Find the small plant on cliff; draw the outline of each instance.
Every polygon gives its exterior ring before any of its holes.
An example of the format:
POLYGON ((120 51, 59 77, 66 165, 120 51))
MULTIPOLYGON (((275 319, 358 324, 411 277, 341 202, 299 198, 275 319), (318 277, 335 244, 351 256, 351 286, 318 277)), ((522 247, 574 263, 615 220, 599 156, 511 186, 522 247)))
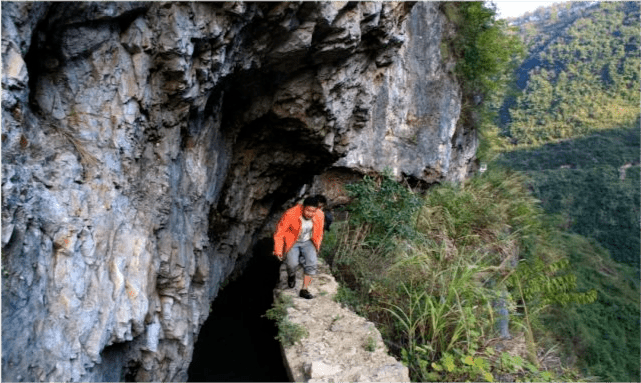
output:
POLYGON ((364 348, 369 352, 374 352, 376 349, 376 342, 374 338, 370 335, 367 339, 364 348))
POLYGON ((275 301, 272 308, 266 311, 265 317, 276 322, 278 329, 278 334, 275 338, 285 347, 289 347, 293 345, 302 338, 308 336, 307 330, 303 327, 297 324, 290 322, 287 317, 287 308, 293 305, 292 297, 280 294, 275 301))

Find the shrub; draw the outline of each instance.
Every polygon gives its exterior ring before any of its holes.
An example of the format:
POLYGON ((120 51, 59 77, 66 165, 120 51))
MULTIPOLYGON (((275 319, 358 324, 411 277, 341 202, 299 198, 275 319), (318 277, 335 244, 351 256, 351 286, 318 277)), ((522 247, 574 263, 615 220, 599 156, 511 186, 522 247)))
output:
POLYGON ((410 189, 394 181, 390 172, 386 171, 381 177, 375 178, 365 176, 361 182, 345 186, 348 194, 356 199, 354 203, 350 205, 351 223, 356 226, 363 225, 368 232, 365 241, 370 247, 375 248, 386 241, 393 237, 405 239, 411 238, 416 234, 412 226, 412 218, 421 205, 421 199, 412 193, 410 189))

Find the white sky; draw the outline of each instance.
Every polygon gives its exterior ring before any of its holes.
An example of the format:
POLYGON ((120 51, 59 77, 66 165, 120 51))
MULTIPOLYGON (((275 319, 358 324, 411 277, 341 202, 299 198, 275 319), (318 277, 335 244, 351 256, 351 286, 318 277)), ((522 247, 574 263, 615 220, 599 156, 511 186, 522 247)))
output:
POLYGON ((498 12, 498 18, 517 17, 529 11, 533 11, 542 6, 549 6, 563 0, 551 1, 505 1, 495 0, 494 3, 496 4, 498 12))

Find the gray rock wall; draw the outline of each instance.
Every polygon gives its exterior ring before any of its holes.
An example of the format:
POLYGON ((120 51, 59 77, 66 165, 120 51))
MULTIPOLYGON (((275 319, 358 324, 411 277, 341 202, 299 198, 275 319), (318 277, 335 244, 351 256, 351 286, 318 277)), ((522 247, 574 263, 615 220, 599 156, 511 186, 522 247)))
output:
POLYGON ((298 189, 331 166, 365 172, 391 167, 396 173, 428 182, 463 179, 477 146, 474 131, 458 122, 461 90, 449 72, 453 63, 443 63, 438 48, 445 20, 436 3, 354 3, 350 2, 248 3, 99 2, 47 3, 2 2, 2 378, 11 381, 185 380, 195 339, 222 282, 241 271, 255 241, 298 189))
POLYGON ((398 37, 400 46, 396 54, 394 64, 374 77, 374 82, 363 88, 370 91, 369 106, 371 113, 361 129, 352 129, 349 133, 350 148, 345 156, 336 162, 334 166, 356 169, 362 172, 374 171, 381 172, 387 167, 397 176, 403 176, 431 183, 446 180, 459 181, 465 178, 478 145, 476 135, 457 124, 461 109, 461 93, 459 85, 451 76, 455 62, 443 62, 440 50, 441 39, 446 26, 437 5, 429 2, 418 2, 405 23, 405 34, 398 37))

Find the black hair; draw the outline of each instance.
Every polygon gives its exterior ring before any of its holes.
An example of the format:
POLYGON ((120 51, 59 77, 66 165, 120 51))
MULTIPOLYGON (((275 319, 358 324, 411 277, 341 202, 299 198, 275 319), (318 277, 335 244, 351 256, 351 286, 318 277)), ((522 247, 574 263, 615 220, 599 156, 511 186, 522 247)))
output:
POLYGON ((308 197, 304 199, 303 203, 303 207, 308 206, 310 206, 317 207, 318 203, 316 197, 308 197))
POLYGON ((324 195, 320 194, 316 195, 314 197, 317 201, 318 204, 322 204, 327 205, 327 199, 324 195))

